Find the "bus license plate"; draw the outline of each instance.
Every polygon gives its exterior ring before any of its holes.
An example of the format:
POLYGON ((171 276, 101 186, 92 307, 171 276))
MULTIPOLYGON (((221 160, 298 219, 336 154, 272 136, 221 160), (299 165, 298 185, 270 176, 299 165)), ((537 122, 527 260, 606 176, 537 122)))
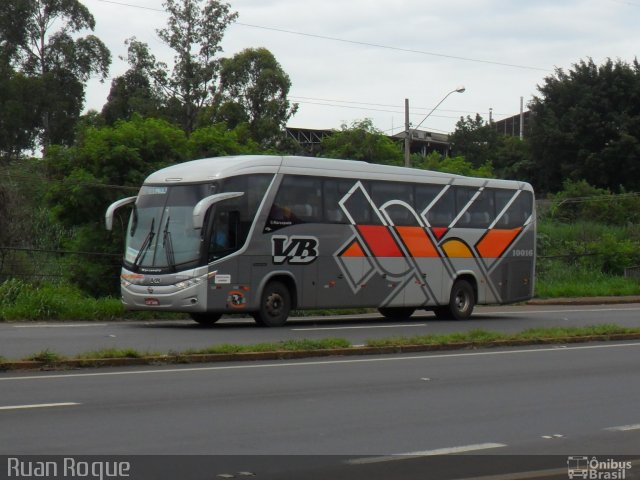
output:
POLYGON ((153 306, 157 306, 160 303, 158 299, 154 298, 146 298, 145 301, 145 305, 153 306))

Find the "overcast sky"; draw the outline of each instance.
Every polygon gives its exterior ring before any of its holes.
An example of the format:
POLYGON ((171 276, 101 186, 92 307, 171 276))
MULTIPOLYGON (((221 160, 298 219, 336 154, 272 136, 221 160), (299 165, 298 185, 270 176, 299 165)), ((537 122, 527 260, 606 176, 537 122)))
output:
MULTIPOLYGON (((299 111, 289 122, 289 126, 309 128, 339 128, 341 124, 370 117, 379 130, 396 133, 404 128, 404 99, 409 98, 412 125, 416 125, 450 92, 460 85, 467 87, 465 93, 452 93, 422 125, 421 130, 452 132, 460 116, 480 114, 487 120, 490 107, 496 120, 518 113, 521 95, 527 103, 537 92, 537 86, 558 67, 567 69, 580 60, 591 56, 598 65, 608 57, 631 62, 638 54, 640 35, 640 0, 394 0, 231 0, 231 8, 239 14, 237 22, 228 28, 222 44, 224 56, 230 56, 246 48, 264 47, 270 50, 291 78, 290 100, 300 103, 299 111)), ((162 10, 163 0, 83 0, 97 20, 95 33, 110 48, 113 58, 110 77, 119 76, 127 70, 127 64, 117 57, 126 53, 124 40, 132 36, 148 43, 157 58, 171 64, 173 56, 157 37, 156 30, 165 26, 167 15, 162 10)), ((87 89, 86 107, 100 110, 108 97, 109 80, 103 84, 92 80, 87 89)))

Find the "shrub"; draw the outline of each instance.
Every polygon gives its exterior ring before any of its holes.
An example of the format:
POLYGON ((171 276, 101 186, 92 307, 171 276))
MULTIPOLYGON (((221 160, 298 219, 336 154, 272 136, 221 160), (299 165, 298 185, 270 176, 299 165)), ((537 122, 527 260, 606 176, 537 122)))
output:
POLYGON ((110 298, 94 299, 83 294, 79 288, 71 285, 55 285, 46 283, 39 286, 33 285, 17 280, 9 280, 0 285, 0 320, 54 320, 63 319, 67 320, 76 319, 88 320, 101 319, 110 319, 122 316, 123 310, 120 301, 110 298))

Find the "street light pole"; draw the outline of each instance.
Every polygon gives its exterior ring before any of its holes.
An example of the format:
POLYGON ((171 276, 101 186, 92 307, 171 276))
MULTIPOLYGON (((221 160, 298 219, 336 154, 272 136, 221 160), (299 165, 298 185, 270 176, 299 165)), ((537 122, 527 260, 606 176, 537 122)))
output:
MULTIPOLYGON (((409 116, 408 99, 405 99, 405 154, 404 158, 405 162, 405 167, 410 167, 410 153, 411 131, 409 127, 409 123, 408 118, 409 116)), ((459 86, 451 91, 447 93, 437 105, 431 109, 431 110, 423 119, 413 130, 417 130, 432 113, 453 93, 462 93, 466 90, 464 86, 459 86)))
POLYGON ((410 167, 410 144, 411 140, 410 136, 411 132, 410 130, 409 111, 409 99, 405 99, 405 128, 404 151, 404 163, 405 167, 410 167))

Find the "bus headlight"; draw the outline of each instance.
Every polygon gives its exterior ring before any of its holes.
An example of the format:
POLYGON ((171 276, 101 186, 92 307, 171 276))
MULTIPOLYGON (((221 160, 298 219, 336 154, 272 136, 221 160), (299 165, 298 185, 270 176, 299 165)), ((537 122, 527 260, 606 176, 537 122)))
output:
POLYGON ((202 282, 202 278, 196 277, 198 278, 193 278, 181 281, 175 284, 175 287, 182 290, 199 284, 202 282))

